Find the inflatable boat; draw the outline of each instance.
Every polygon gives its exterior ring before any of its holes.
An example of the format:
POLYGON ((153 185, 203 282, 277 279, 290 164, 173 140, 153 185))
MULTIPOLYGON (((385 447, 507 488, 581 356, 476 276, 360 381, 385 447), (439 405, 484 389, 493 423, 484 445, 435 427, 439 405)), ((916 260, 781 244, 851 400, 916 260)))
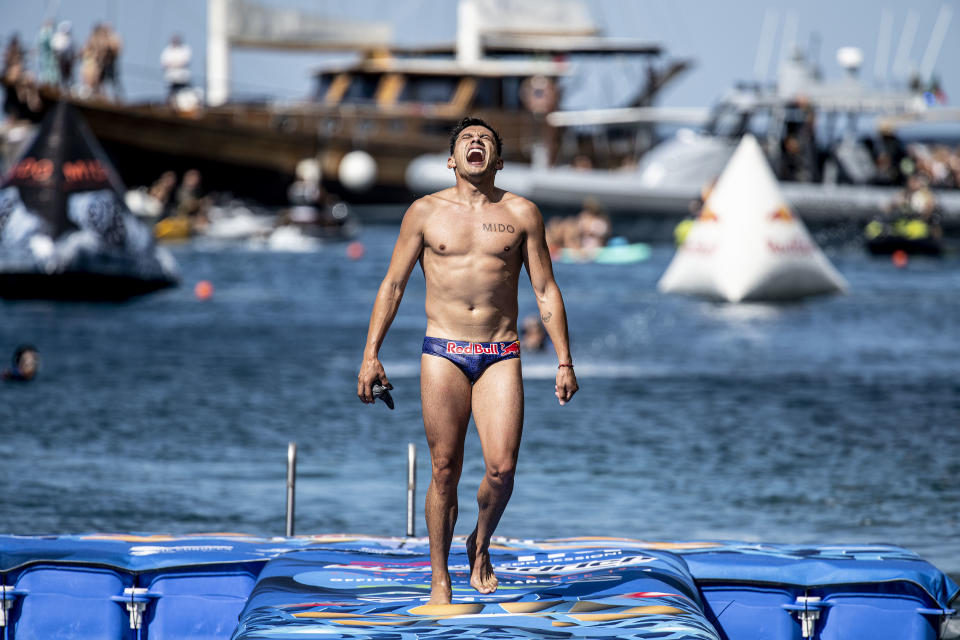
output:
POLYGON ((656 542, 604 537, 543 540, 494 539, 490 554, 501 584, 495 593, 483 596, 471 588, 463 538, 456 539, 450 558, 453 604, 428 606, 430 576, 429 547, 425 539, 337 535, 266 538, 234 534, 173 536, 163 535, 91 534, 48 537, 0 536, 0 636, 5 640, 48 639, 192 639, 255 640, 313 637, 412 640, 419 638, 563 639, 588 638, 727 640, 871 639, 934 640, 941 638, 959 588, 950 578, 912 552, 895 546, 805 546, 706 541, 656 542))
POLYGON ((151 232, 127 208, 121 195, 124 190, 115 169, 79 114, 66 103, 61 103, 48 113, 33 140, 15 161, 7 174, 0 179, 0 297, 11 299, 122 300, 176 285, 179 279, 174 258, 167 250, 155 245, 151 232))

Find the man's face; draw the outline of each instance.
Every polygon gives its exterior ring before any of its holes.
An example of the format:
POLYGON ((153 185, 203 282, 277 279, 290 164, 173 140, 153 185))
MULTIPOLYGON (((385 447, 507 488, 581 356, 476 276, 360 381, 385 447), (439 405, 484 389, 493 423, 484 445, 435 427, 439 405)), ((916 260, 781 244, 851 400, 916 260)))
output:
POLYGON ((453 155, 448 159, 448 168, 456 168, 465 176, 479 176, 502 168, 502 160, 497 156, 495 139, 493 133, 485 127, 477 125, 468 127, 460 132, 455 142, 453 155))

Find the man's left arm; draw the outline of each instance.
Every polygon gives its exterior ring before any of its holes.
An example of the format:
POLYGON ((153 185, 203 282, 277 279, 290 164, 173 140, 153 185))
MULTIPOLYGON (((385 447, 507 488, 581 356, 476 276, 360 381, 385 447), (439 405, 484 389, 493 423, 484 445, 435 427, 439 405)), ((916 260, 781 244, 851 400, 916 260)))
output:
POLYGON ((565 308, 560 290, 555 280, 550 256, 545 237, 543 218, 536 206, 530 203, 528 211, 524 211, 526 237, 523 246, 523 260, 535 294, 542 322, 555 348, 559 363, 556 379, 555 394, 562 406, 569 401, 579 388, 573 367, 565 308))

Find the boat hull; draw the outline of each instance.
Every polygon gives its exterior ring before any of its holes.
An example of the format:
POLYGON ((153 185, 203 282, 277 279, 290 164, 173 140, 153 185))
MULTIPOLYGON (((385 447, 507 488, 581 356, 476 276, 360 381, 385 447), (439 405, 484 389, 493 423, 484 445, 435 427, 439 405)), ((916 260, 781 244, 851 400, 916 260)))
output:
POLYGON ((68 301, 91 301, 98 302, 123 301, 177 285, 177 281, 168 279, 142 279, 134 276, 116 275, 108 275, 79 271, 53 274, 41 273, 0 273, 0 298, 11 300, 23 300, 38 299, 68 301))

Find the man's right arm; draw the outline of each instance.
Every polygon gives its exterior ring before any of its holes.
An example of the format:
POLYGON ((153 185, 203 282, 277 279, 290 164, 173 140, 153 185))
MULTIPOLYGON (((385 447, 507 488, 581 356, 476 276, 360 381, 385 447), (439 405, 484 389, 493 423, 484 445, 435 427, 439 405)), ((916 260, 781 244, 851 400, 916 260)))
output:
POLYGON ((412 204, 404 216, 387 273, 378 290, 371 315, 361 368, 358 377, 358 397, 365 403, 373 403, 372 385, 378 381, 384 386, 388 386, 389 382, 378 357, 379 350, 399 307, 410 273, 420 257, 423 247, 423 218, 427 211, 427 204, 421 199, 412 204))

